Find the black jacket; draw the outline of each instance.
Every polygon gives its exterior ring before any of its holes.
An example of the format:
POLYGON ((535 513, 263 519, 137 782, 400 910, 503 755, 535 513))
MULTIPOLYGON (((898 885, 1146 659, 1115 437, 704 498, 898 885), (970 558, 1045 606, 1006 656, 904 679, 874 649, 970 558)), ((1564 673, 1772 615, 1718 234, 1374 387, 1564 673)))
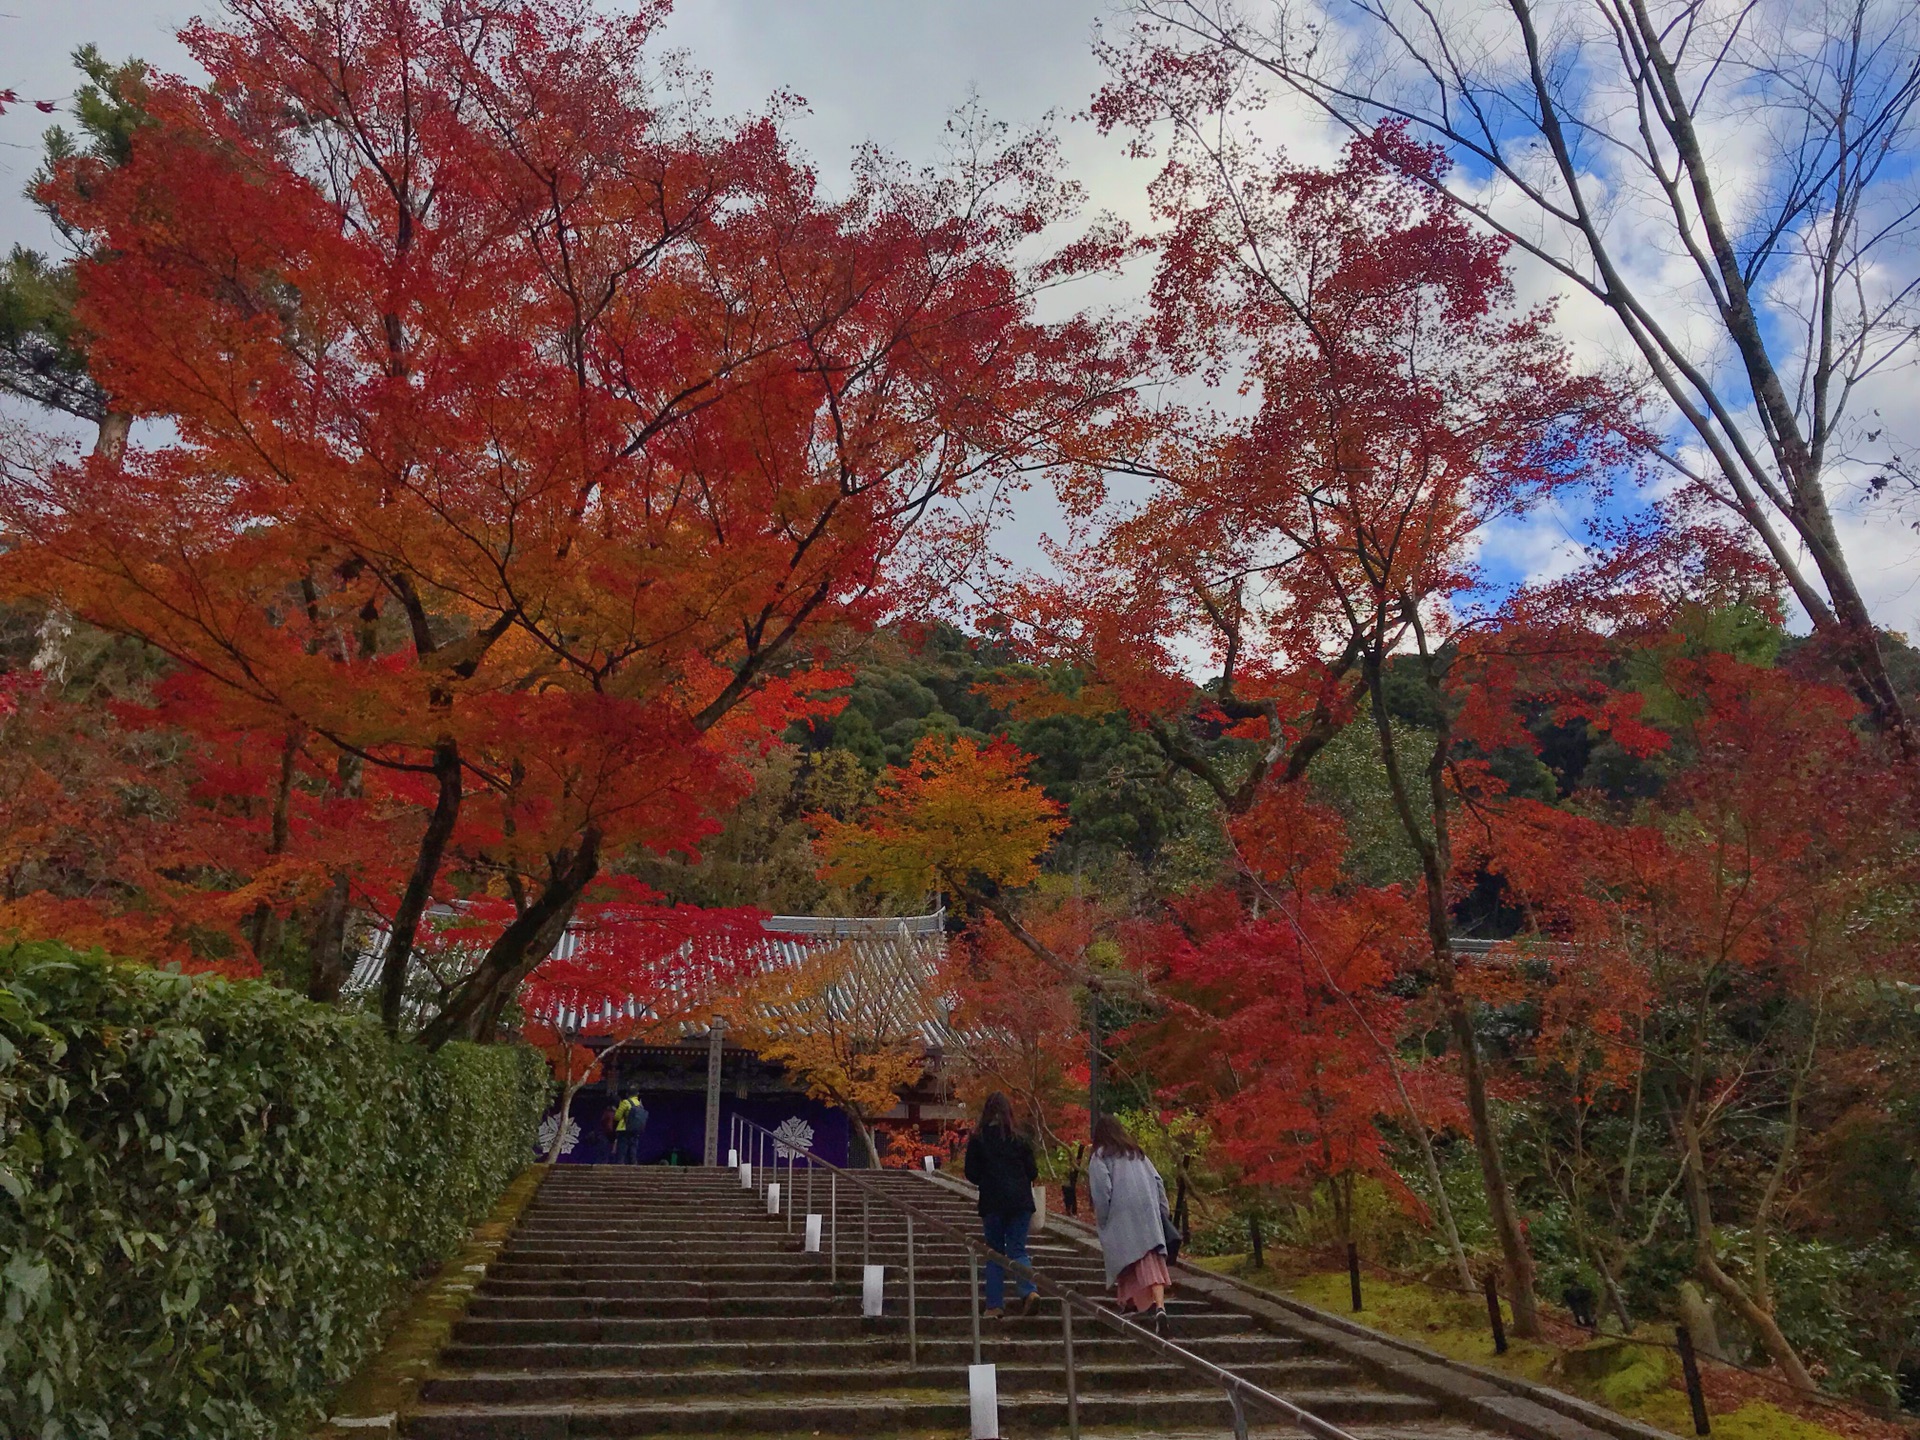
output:
POLYGON ((979 1130, 970 1138, 965 1156, 964 1174, 979 1190, 978 1210, 981 1214, 1016 1215, 1032 1213, 1035 1209, 1030 1188, 1037 1178, 1037 1166, 1031 1145, 1024 1138, 1001 1131, 979 1130))

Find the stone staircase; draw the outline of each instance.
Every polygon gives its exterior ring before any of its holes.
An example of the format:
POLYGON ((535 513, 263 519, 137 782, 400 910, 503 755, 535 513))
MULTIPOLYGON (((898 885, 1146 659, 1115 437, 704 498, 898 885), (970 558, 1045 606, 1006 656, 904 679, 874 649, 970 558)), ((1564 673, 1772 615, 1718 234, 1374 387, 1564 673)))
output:
MULTIPOLYGON (((937 1236, 915 1236, 918 1366, 909 1362, 904 1217, 875 1202, 864 1219, 871 1262, 887 1266, 883 1316, 861 1317, 862 1204, 848 1183, 838 1186, 839 1276, 830 1280, 828 1256, 801 1253, 799 1220, 768 1216, 764 1199, 723 1169, 556 1167, 485 1277, 402 1429, 417 1440, 569 1440, 573 1437, 968 1435, 967 1366, 972 1357, 967 1258, 961 1246, 937 1236)), ((1373 1386, 1349 1366, 1221 1305, 1174 1297, 1168 1338, 1367 1440, 1485 1440, 1489 1432, 1443 1418, 1434 1401, 1373 1386)), ((1074 1334, 1082 1433, 1090 1437, 1230 1435, 1230 1408, 1222 1393, 1189 1371, 1079 1315, 1074 1334)), ((997 1365, 1002 1433, 1010 1437, 1066 1435, 1068 1423, 1059 1303, 1046 1300, 1036 1315, 982 1323, 983 1359, 997 1365)), ((968 1197, 907 1171, 862 1176, 968 1232, 977 1224, 968 1197)), ((1079 1244, 1035 1236, 1034 1263, 1043 1274, 1092 1296, 1104 1289, 1099 1258, 1079 1244)), ((830 1208, 825 1174, 813 1179, 813 1210, 830 1208)), ((1254 1416, 1255 1433, 1299 1434, 1254 1416)))

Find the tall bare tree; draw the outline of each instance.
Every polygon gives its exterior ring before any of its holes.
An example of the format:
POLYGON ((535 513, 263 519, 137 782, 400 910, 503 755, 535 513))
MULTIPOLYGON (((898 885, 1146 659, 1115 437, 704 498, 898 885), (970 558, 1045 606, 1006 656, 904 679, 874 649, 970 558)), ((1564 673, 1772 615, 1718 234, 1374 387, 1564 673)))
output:
POLYGON ((1732 513, 1769 556, 1833 657, 1906 760, 1920 760, 1920 743, 1889 674, 1875 624, 1834 521, 1834 495, 1845 484, 1875 489, 1914 481, 1911 449, 1871 407, 1870 384, 1920 359, 1920 194, 1915 102, 1920 101, 1920 13, 1906 0, 1259 0, 1130 0, 1133 30, 1109 51, 1119 83, 1182 86, 1217 103, 1241 86, 1285 87, 1356 132, 1398 119, 1460 162, 1443 184, 1457 202, 1612 315, 1678 417, 1659 453, 1693 492, 1732 513))

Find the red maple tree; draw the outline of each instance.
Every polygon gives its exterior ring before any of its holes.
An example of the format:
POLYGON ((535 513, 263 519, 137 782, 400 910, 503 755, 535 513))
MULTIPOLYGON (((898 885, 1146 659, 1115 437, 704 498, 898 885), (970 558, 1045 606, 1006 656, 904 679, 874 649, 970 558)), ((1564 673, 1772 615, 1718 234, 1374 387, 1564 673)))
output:
MULTIPOLYGON (((1455 983, 1450 914, 1455 882, 1450 831, 1455 750, 1445 722, 1459 707, 1448 676, 1476 629, 1481 547, 1493 526, 1606 481, 1626 453, 1632 397, 1574 367, 1546 309, 1518 306, 1499 243, 1406 174, 1441 172, 1447 162, 1391 125, 1352 141, 1338 166, 1316 170, 1270 154, 1236 153, 1227 164, 1196 164, 1173 114, 1174 141, 1154 195, 1165 221, 1144 344, 1171 374, 1241 384, 1251 397, 1245 418, 1192 408, 1173 413, 1134 465, 1154 482, 1137 505, 1115 506, 1094 486, 1068 495, 1091 534, 1066 560, 1067 582, 1030 588, 1020 605, 1041 646, 1072 660, 1213 793, 1227 816, 1246 814, 1275 786, 1300 780, 1333 736, 1361 715, 1374 732, 1396 814, 1421 866, 1428 974, 1444 999, 1496 1231, 1512 1278, 1518 1330, 1535 1333, 1531 1258, 1502 1164, 1468 1000, 1455 983), (1389 666, 1402 666, 1429 695, 1438 731, 1431 759, 1409 753, 1386 695, 1389 666), (1192 657, 1207 656, 1212 678, 1195 685, 1192 657)), ((1106 124, 1154 127, 1170 117, 1154 87, 1115 86, 1099 103, 1106 124)))
MULTIPOLYGON (((1768 1257, 1804 1143, 1799 1115, 1834 1040, 1831 1013, 1874 976, 1912 974, 1904 925, 1887 926, 1889 900, 1911 883, 1899 826, 1901 777, 1862 729, 1858 700, 1780 669, 1665 641, 1640 650, 1665 730, 1684 761, 1640 813, 1620 818, 1593 804, 1571 809, 1530 801, 1512 801, 1500 826, 1485 830, 1476 860, 1497 874, 1538 940, 1533 970, 1494 959, 1467 982, 1492 1001, 1525 1000, 1539 1015, 1526 1058, 1537 1077, 1565 1092, 1576 1111, 1613 1110, 1637 1130, 1647 1090, 1666 1094, 1698 1280, 1748 1324, 1790 1381, 1811 1390, 1815 1381, 1777 1321, 1768 1257), (1782 1117, 1763 1184, 1730 1186, 1716 1159, 1733 1116, 1756 1104, 1782 1117), (1737 1212, 1747 1254, 1729 1264, 1715 1213, 1737 1212), (1734 1018, 1749 1008, 1772 1017, 1761 1027, 1743 1026, 1734 1018)), ((1609 1287, 1635 1242, 1615 1238, 1611 1254, 1589 1242, 1609 1287)))
POLYGON ((662 5, 610 17, 577 0, 527 0, 491 7, 249 0, 226 29, 196 23, 182 37, 212 83, 149 76, 144 123, 120 166, 76 155, 58 165, 40 193, 81 241, 78 310, 93 372, 115 408, 152 421, 123 453, 6 476, 0 515, 14 538, 0 579, 12 595, 55 595, 84 621, 142 639, 194 678, 170 718, 190 731, 252 737, 257 812, 306 809, 326 833, 322 876, 261 889, 258 900, 323 935, 349 899, 382 919, 382 1013, 397 1027, 423 917, 454 888, 510 903, 513 914, 424 1031, 428 1042, 486 1034, 618 850, 691 848, 741 786, 728 757, 809 710, 811 637, 924 594, 979 522, 949 505, 999 466, 1055 453, 1109 396, 1114 377, 1091 326, 1039 327, 1014 252, 1073 202, 1044 145, 976 132, 977 151, 952 174, 915 174, 868 154, 847 197, 829 201, 785 143, 777 112, 728 126, 664 102, 642 76, 662 5))

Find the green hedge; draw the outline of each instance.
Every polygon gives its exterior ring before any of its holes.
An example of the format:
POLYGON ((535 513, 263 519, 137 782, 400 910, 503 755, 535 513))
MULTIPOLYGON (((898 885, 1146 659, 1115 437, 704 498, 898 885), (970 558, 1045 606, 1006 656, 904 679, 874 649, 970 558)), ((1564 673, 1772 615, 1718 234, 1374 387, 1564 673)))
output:
POLYGON ((328 1388, 349 1374, 377 1338, 376 1321, 415 1276, 448 1254, 527 1160, 548 1087, 545 1065, 525 1047, 451 1046, 435 1055, 389 1040, 375 1023, 265 985, 181 977, 41 943, 0 948, 0 1435, 60 1440, 70 1437, 250 1437, 282 1434, 311 1418, 328 1388))

